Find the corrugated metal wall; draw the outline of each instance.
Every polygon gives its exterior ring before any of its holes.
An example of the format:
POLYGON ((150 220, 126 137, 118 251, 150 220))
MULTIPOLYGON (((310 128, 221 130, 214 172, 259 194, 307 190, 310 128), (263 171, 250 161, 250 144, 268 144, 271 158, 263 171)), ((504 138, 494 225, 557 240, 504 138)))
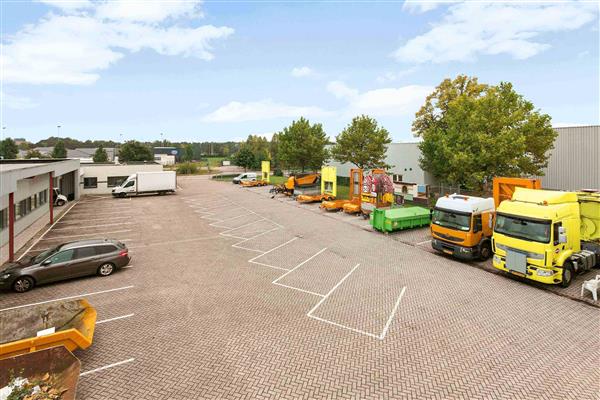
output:
POLYGON ((545 175, 541 177, 543 188, 566 190, 576 190, 584 188, 600 189, 600 126, 590 126, 555 128, 558 133, 549 161, 548 166, 545 170, 545 175))

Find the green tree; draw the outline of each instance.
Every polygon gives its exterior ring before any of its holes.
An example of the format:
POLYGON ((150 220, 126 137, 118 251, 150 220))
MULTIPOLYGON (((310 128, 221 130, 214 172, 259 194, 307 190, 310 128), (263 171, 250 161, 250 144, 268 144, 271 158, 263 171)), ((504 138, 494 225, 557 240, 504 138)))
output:
POLYGON ((183 153, 182 157, 183 161, 188 162, 192 161, 194 158, 194 150, 191 144, 185 144, 183 148, 183 153))
POLYGON ((67 156, 67 150, 66 150, 64 141, 60 140, 54 145, 54 147, 50 157, 54 158, 59 159, 68 157, 67 156))
POLYGON ((130 140, 132 141, 128 141, 121 146, 119 150, 119 160, 127 162, 142 161, 153 161, 154 157, 152 149, 147 145, 134 140, 130 140))
POLYGON ((306 119, 302 117, 297 121, 293 121, 290 126, 283 129, 283 131, 278 133, 279 145, 279 158, 286 168, 298 168, 303 172, 308 168, 314 170, 318 169, 328 160, 329 154, 325 146, 329 142, 321 124, 312 124, 306 119))
POLYGON ((254 168, 255 164, 256 164, 256 160, 252 151, 247 146, 242 146, 238 152, 234 156, 233 162, 236 165, 244 168, 245 171, 250 168, 254 168))
POLYGON ((249 135, 244 146, 252 152, 254 156, 255 163, 251 168, 259 168, 261 161, 269 159, 269 142, 265 137, 257 135, 249 135))
POLYGON ((426 100, 425 105, 417 112, 413 127, 413 133, 422 140, 419 145, 422 155, 420 162, 421 167, 443 182, 463 186, 470 189, 480 189, 495 176, 507 176, 540 175, 548 160, 548 151, 552 149, 557 133, 552 129, 550 117, 535 109, 532 103, 526 100, 513 89, 512 84, 503 82, 495 86, 479 84, 476 78, 458 76, 455 80, 445 79, 426 100))
POLYGON ((106 151, 101 144, 96 150, 93 156, 93 161, 96 163, 103 163, 108 162, 108 155, 106 151))
POLYGON ((18 154, 18 147, 15 142, 12 138, 6 138, 0 142, 0 156, 4 159, 16 159, 18 154))
POLYGON ((24 157, 26 159, 30 159, 34 158, 39 159, 44 158, 43 154, 38 150, 34 149, 29 149, 24 157))
POLYGON ((269 145, 269 150, 272 167, 275 170, 279 170, 280 168, 279 151, 279 135, 278 133, 274 133, 272 137, 271 141, 269 145))
POLYGON ((384 127, 379 127, 376 120, 365 115, 353 118, 352 122, 336 137, 336 143, 331 149, 331 154, 334 159, 342 163, 350 162, 359 168, 389 168, 385 161, 387 145, 391 143, 391 139, 388 131, 384 127))

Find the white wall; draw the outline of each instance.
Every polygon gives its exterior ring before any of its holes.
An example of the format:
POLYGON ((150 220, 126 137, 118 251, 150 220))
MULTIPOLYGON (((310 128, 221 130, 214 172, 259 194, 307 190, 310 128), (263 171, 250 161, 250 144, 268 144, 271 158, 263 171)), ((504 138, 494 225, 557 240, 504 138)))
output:
POLYGON ((162 165, 158 164, 146 164, 124 165, 114 164, 82 164, 79 182, 80 192, 81 195, 92 194, 110 194, 114 187, 108 187, 108 177, 128 176, 140 172, 149 172, 162 171, 163 169, 162 165), (91 177, 97 177, 97 188, 84 188, 84 178, 88 178, 91 177))
MULTIPOLYGON (((22 200, 27 198, 45 189, 49 189, 49 181, 47 173, 27 179, 22 179, 17 182, 17 190, 15 191, 14 200, 15 204, 17 204, 22 200)), ((15 236, 24 230, 40 218, 48 214, 49 210, 49 191, 47 194, 47 201, 44 205, 40 206, 22 218, 16 219, 15 224, 15 236)), ((8 226, 0 232, 0 246, 5 245, 8 241, 8 226)), ((8 194, 1 196, 0 203, 0 209, 8 209, 8 194)), ((18 218, 16 214, 14 218, 18 218)))

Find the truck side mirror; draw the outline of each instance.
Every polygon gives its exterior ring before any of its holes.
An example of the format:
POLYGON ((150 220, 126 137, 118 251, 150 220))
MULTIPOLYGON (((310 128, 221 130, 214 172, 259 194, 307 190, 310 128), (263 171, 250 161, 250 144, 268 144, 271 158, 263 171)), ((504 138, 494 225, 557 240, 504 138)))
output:
POLYGON ((488 227, 491 229, 493 226, 493 216, 494 215, 490 214, 488 220, 488 227))
POLYGON ((560 226, 558 229, 558 242, 562 244, 567 243, 567 238, 566 231, 564 227, 560 226))

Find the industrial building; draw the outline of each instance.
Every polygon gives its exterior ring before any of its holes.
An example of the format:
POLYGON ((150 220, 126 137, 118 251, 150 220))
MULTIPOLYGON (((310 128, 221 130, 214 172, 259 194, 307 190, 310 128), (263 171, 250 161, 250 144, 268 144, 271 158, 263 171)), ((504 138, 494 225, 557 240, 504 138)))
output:
POLYGON ((134 162, 126 164, 100 163, 82 163, 79 171, 80 181, 80 191, 82 195, 94 194, 94 195, 111 193, 112 189, 120 184, 127 179, 127 177, 138 172, 149 172, 162 171, 164 167, 160 164, 155 162, 134 162))
POLYGON ((600 190, 600 124, 590 126, 583 126, 555 128, 558 134, 554 144, 554 148, 551 152, 547 168, 544 169, 544 175, 540 177, 544 188, 564 190, 595 189, 600 190))
POLYGON ((75 200, 79 198, 79 160, 1 160, 0 165, 0 231, 1 261, 13 259, 15 250, 15 241, 19 235, 40 220, 52 223, 54 218, 53 201, 53 188, 57 188, 70 200, 75 200))

